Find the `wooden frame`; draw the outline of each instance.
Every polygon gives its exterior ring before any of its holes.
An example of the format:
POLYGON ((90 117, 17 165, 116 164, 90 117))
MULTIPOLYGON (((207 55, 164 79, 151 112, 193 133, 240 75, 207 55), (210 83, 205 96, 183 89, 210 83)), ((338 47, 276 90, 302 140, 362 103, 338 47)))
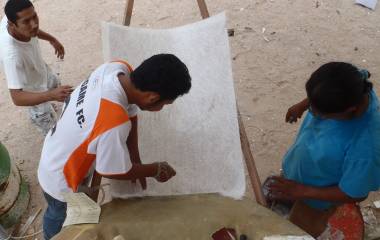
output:
POLYGON ((130 25, 132 14, 133 10, 134 0, 127 0, 125 12, 123 20, 123 25, 128 26, 130 25))
MULTIPOLYGON (((128 26, 129 26, 131 22, 132 12, 133 12, 134 0, 127 0, 125 9, 125 13, 123 19, 123 25, 128 26)), ((198 5, 200 10, 201 15, 203 19, 207 18, 210 16, 209 14, 205 0, 197 0, 198 5)))
MULTIPOLYGON (((267 205, 262 189, 260 180, 256 166, 252 153, 250 149, 250 145, 249 140, 246 133, 243 121, 241 117, 240 112, 237 106, 240 137, 242 150, 244 156, 252 187, 256 200, 256 202, 266 207, 267 205)), ((131 20, 133 10, 134 0, 127 0, 125 13, 124 15, 123 24, 126 26, 130 26, 131 20)), ((203 19, 210 17, 205 0, 197 0, 198 5, 200 10, 200 13, 203 19)), ((92 187, 100 184, 101 176, 97 174, 94 174, 93 179, 91 186, 92 187)), ((92 198, 96 201, 98 194, 98 190, 92 198)))

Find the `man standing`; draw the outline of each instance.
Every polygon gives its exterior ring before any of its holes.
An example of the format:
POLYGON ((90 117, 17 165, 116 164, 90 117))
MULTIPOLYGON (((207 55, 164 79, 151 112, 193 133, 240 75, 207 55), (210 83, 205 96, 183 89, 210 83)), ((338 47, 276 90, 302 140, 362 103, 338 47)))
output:
POLYGON ((72 91, 71 86, 60 86, 60 82, 58 78, 46 64, 42 58, 38 38, 48 41, 54 47, 57 57, 63 59, 64 55, 64 48, 58 40, 49 34, 39 29, 39 20, 32 3, 28 0, 9 0, 6 4, 4 10, 6 15, 2 20, 0 26, 0 55, 11 96, 15 105, 20 106, 30 106, 29 111, 32 122, 46 135, 50 128, 55 125, 57 118, 55 110, 49 101, 63 101, 72 91))
MULTIPOLYGON (((137 108, 148 111, 160 111, 164 106, 172 103, 180 96, 187 93, 191 87, 191 79, 186 66, 176 56, 169 54, 158 54, 146 60, 134 70, 125 62, 119 61, 103 64, 94 71, 87 80, 83 81, 65 101, 62 114, 55 127, 53 127, 46 137, 42 151, 38 172, 39 183, 43 190, 48 207, 44 215, 43 227, 45 239, 49 239, 59 232, 66 217, 66 204, 62 192, 77 192, 95 170, 97 174, 107 178, 125 180, 139 180, 143 188, 147 187, 145 178, 151 177, 160 182, 166 182, 176 174, 173 168, 163 159, 153 159, 154 163, 144 165, 140 159, 138 145, 137 116, 137 108)), ((153 133, 151 135, 159 141, 165 141, 153 133)))

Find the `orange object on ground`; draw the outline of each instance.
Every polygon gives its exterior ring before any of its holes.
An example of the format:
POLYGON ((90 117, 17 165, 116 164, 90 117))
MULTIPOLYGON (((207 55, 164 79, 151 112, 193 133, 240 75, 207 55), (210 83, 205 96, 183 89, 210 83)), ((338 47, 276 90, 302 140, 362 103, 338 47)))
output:
POLYGON ((333 215, 329 218, 328 222, 331 228, 332 236, 335 232, 340 231, 343 233, 345 240, 360 240, 364 238, 364 222, 363 217, 361 213, 359 205, 352 203, 354 204, 345 204, 338 207, 337 208, 333 215))
POLYGON ((315 238, 320 237, 320 239, 329 239, 336 240, 340 239, 349 240, 359 240, 364 239, 364 221, 359 207, 356 203, 344 204, 330 208, 331 209, 321 210, 312 208, 302 201, 296 201, 292 208, 289 216, 289 220, 315 238))

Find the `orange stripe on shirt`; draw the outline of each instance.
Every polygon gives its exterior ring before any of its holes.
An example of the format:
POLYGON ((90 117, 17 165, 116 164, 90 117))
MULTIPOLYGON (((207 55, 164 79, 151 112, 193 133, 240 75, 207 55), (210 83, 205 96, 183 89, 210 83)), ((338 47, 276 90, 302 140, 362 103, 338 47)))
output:
POLYGON ((88 147, 91 142, 103 133, 128 121, 129 118, 127 113, 122 106, 118 104, 105 99, 101 99, 98 115, 95 122, 94 126, 90 134, 78 148, 76 148, 69 158, 65 165, 63 170, 66 181, 68 185, 73 191, 77 191, 78 186, 83 180, 86 176, 97 155, 88 153, 88 147))
POLYGON ((130 73, 134 70, 133 69, 132 67, 127 61, 123 60, 116 60, 111 62, 115 63, 113 62, 120 63, 126 65, 130 73))

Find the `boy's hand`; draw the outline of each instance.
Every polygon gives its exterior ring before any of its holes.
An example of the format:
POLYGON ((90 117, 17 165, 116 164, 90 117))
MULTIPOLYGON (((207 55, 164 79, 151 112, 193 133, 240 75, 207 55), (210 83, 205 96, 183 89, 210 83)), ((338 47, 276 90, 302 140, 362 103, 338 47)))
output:
POLYGON ((298 103, 289 108, 286 114, 286 122, 291 123, 297 122, 297 120, 301 118, 304 111, 306 111, 308 107, 307 105, 305 106, 306 105, 302 102, 298 103))
POLYGON ((54 47, 56 56, 61 59, 63 59, 65 54, 65 51, 63 46, 58 40, 54 38, 54 39, 50 41, 50 44, 54 47))
POLYGON ((272 200, 300 200, 304 198, 304 194, 308 187, 304 185, 296 182, 292 180, 289 180, 279 176, 274 176, 270 178, 269 189, 269 198, 272 200))
POLYGON ((166 162, 159 162, 157 168, 157 174, 154 178, 159 182, 165 182, 172 178, 172 177, 176 175, 176 173, 174 169, 166 162))
POLYGON ((68 97, 71 94, 73 90, 72 86, 66 85, 62 86, 60 86, 49 91, 49 96, 51 100, 56 101, 63 102, 67 96, 68 97))

